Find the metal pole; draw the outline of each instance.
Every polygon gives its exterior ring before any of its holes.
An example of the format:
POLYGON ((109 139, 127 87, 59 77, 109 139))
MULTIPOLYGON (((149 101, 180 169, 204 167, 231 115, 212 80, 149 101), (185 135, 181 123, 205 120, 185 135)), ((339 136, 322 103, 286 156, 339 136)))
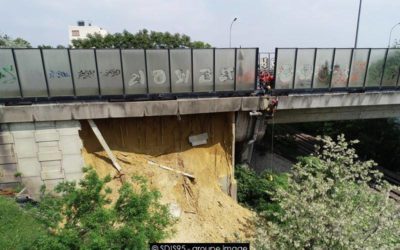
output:
POLYGON ((390 48, 390 45, 392 33, 393 29, 398 25, 400 25, 400 22, 396 24, 391 28, 388 44, 388 48, 390 48))
POLYGON ((357 27, 356 32, 355 43, 354 48, 357 48, 358 36, 359 27, 360 17, 362 4, 362 0, 360 0, 359 5, 358 17, 357 22, 357 27))
POLYGON ((235 17, 231 23, 230 27, 229 38, 229 46, 231 49, 231 33, 233 24, 237 19, 237 17, 235 17))

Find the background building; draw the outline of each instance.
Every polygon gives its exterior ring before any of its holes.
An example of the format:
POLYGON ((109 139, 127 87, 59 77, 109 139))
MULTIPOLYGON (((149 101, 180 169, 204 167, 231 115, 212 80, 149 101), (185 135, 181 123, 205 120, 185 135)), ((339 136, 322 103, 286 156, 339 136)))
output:
POLYGON ((72 40, 77 39, 83 39, 87 37, 87 35, 92 34, 93 36, 96 32, 97 33, 103 36, 107 35, 108 33, 106 30, 100 27, 96 26, 92 26, 90 22, 89 21, 86 25, 85 21, 78 21, 76 26, 69 26, 69 45, 72 45, 72 40))

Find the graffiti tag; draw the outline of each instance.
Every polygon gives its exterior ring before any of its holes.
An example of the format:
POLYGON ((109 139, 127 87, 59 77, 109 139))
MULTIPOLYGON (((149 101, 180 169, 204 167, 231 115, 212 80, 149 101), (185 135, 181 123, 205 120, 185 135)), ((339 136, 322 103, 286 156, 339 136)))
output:
POLYGON ((334 67, 332 75, 333 75, 332 80, 332 84, 338 86, 346 86, 348 77, 348 65, 344 65, 346 66, 344 68, 340 68, 340 65, 334 65, 334 67))
POLYGON ((219 76, 219 80, 222 82, 225 82, 229 80, 233 80, 234 71, 233 67, 225 67, 227 68, 222 68, 219 76))
POLYGON ((190 74, 188 69, 187 71, 186 69, 186 73, 185 71, 181 69, 178 69, 174 71, 175 74, 178 80, 177 79, 176 84, 187 83, 188 83, 190 74))
POLYGON ((166 74, 164 71, 165 70, 157 69, 159 70, 154 70, 152 71, 153 79, 155 84, 163 84, 165 83, 167 79, 166 74))
POLYGON ((350 79, 351 82, 358 82, 364 78, 364 74, 366 67, 366 62, 358 61, 356 62, 354 62, 353 65, 352 71, 350 79))
POLYGON ((280 83, 284 85, 280 87, 289 87, 290 82, 291 83, 293 75, 293 69, 292 65, 286 64, 282 65, 277 69, 277 78, 280 82, 280 83))
POLYGON ((210 83, 212 82, 213 74, 211 69, 209 68, 205 68, 207 69, 200 69, 199 74, 200 72, 199 83, 210 83))
POLYGON ((129 86, 138 85, 136 84, 144 85, 145 83, 145 74, 143 70, 139 70, 138 73, 133 73, 131 74, 131 78, 128 83, 129 86))
POLYGON ((17 79, 15 68, 14 69, 13 65, 7 65, 1 68, 0 69, 0 83, 5 84, 14 84, 17 79))
POLYGON ((91 79, 95 78, 95 75, 96 71, 94 70, 80 70, 78 73, 78 79, 83 79, 83 80, 87 79, 91 79))
POLYGON ((58 79, 62 78, 66 78, 71 77, 71 74, 67 72, 59 70, 50 70, 49 73, 49 77, 50 79, 54 78, 58 78, 58 79))
POLYGON ((115 77, 120 75, 121 74, 121 70, 119 69, 108 69, 106 70, 104 71, 106 72, 101 72, 102 75, 106 77, 115 77))

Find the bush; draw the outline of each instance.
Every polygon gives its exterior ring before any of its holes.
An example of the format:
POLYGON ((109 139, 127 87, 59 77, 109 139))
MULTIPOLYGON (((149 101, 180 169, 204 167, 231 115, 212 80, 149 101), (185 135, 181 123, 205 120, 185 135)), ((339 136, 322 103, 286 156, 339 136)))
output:
POLYGON ((46 235, 46 231, 44 226, 39 222, 33 218, 31 214, 18 206, 18 205, 13 199, 0 196, 0 249, 29 249, 33 242, 39 238, 46 235))
POLYGON ((237 165, 235 171, 235 177, 237 181, 238 185, 238 189, 237 193, 238 201, 248 207, 258 212, 263 212, 265 216, 269 217, 269 219, 274 219, 274 213, 281 211, 279 207, 276 202, 271 199, 271 194, 275 192, 278 187, 286 188, 287 184, 287 174, 278 174, 265 171, 265 172, 259 174, 245 165, 237 165))
POLYGON ((142 178, 136 177, 132 178, 133 183, 125 182, 119 190, 119 197, 116 202, 112 204, 109 195, 112 191, 105 185, 112 179, 108 177, 101 179, 93 169, 85 169, 86 175, 77 188, 74 182, 67 182, 59 184, 55 190, 60 196, 44 195, 41 203, 36 211, 38 217, 49 229, 48 237, 42 237, 35 242, 35 249, 147 249, 150 242, 157 242, 167 237, 171 232, 169 227, 174 222, 169 213, 168 207, 159 203, 160 193, 156 191, 148 189, 146 181, 142 178))
POLYGON ((273 198, 285 212, 284 214, 276 214, 279 222, 263 220, 258 225, 257 249, 395 249, 400 247, 400 208, 394 201, 389 198, 389 192, 393 187, 381 179, 382 175, 371 168, 376 164, 372 161, 359 161, 354 149, 349 147, 357 141, 347 142, 342 134, 335 143, 330 137, 319 138, 323 143, 322 148, 318 148, 315 154, 301 159, 294 167, 288 179, 288 189, 279 188, 273 198))

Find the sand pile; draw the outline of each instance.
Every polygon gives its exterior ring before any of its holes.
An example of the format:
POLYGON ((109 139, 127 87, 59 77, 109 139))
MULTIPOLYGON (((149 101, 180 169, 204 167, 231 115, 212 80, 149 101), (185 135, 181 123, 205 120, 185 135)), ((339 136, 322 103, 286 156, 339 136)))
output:
MULTIPOLYGON (((168 242, 215 242, 234 241, 238 238, 245 239, 252 234, 249 222, 254 214, 239 205, 221 190, 218 180, 222 177, 232 177, 232 135, 231 114, 222 114, 208 114, 192 116, 170 117, 153 117, 99 120, 95 121, 106 141, 117 158, 126 176, 141 175, 147 177, 150 185, 160 191, 162 195, 162 202, 174 208, 173 212, 179 216, 179 221, 175 227, 176 233, 168 242), (193 147, 189 144, 188 137, 192 134, 208 133, 209 139, 206 145, 193 147), (196 177, 194 181, 189 178, 177 173, 163 169, 153 164, 149 164, 149 161, 191 174, 196 177)), ((91 130, 87 122, 82 122, 82 130, 80 134, 84 144, 83 155, 86 164, 94 167, 102 177, 107 174, 115 176, 117 172, 91 130)), ((119 179, 114 179, 110 185, 116 191, 121 185, 119 179)))

